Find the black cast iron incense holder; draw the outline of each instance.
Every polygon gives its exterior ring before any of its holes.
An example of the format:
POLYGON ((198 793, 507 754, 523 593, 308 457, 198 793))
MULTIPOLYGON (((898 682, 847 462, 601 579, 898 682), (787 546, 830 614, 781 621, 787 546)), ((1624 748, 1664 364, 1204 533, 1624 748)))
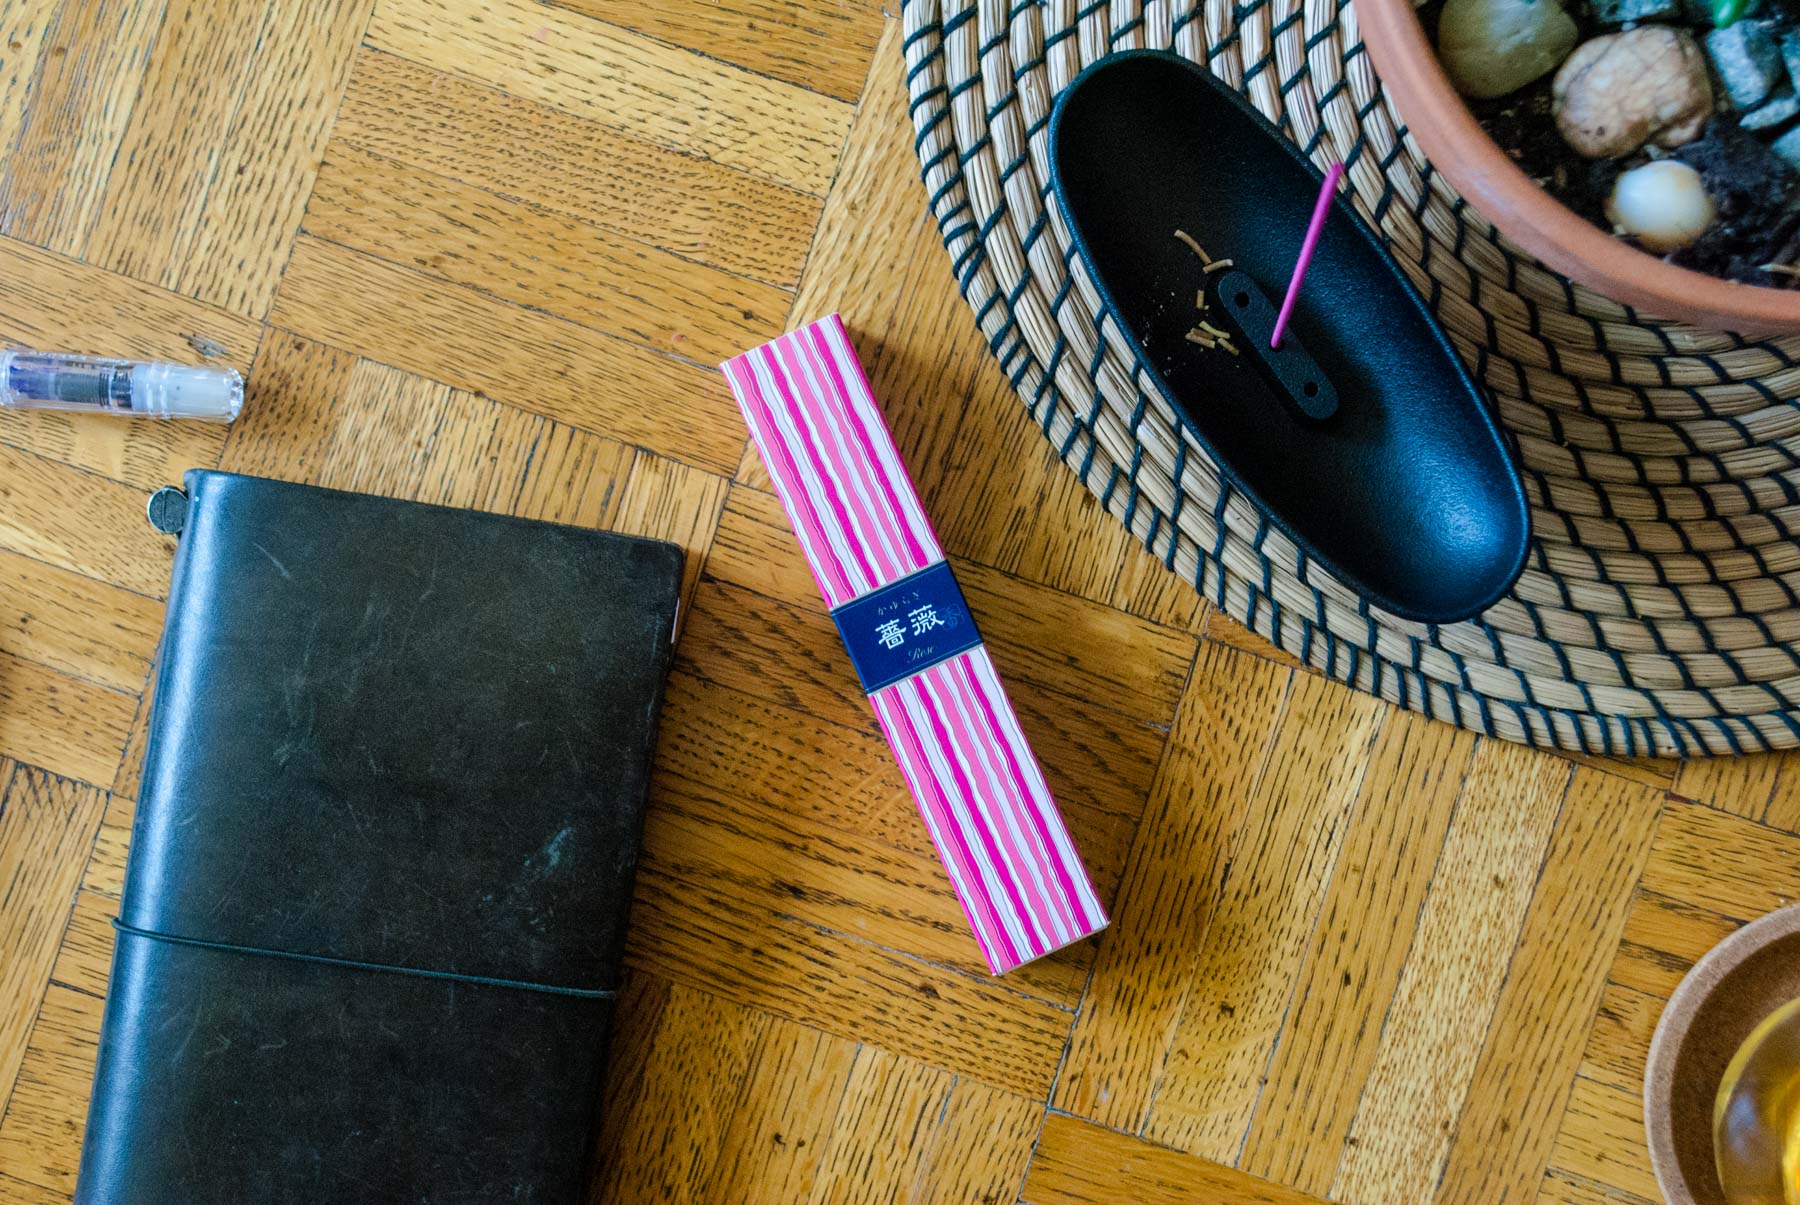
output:
POLYGON ((1443 624, 1476 616, 1509 590, 1523 568, 1529 532, 1526 500, 1504 439, 1478 390, 1420 298, 1361 218, 1342 199, 1334 199, 1281 349, 1270 349, 1269 336, 1323 179, 1301 153, 1236 92, 1190 61, 1162 51, 1129 51, 1086 68, 1057 101, 1050 130, 1052 186, 1103 303, 1133 338, 1140 364, 1223 472, 1311 557, 1378 607, 1405 618, 1443 624), (1180 230, 1216 262, 1212 269, 1174 233, 1180 230))

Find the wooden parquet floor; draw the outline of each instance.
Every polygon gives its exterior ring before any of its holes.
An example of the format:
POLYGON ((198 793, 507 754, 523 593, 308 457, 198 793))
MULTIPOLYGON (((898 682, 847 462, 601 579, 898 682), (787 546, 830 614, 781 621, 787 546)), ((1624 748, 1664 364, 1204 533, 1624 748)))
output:
POLYGON ((668 698, 608 1092, 597 1197, 603 1201, 1459 1202, 1653 1200, 1639 1117, 1639 1082, 1653 1023, 1686 966, 1739 923, 1800 896, 1800 763, 1781 757, 1687 766, 1566 759, 1472 737, 1299 672, 1143 555, 1055 461, 985 354, 925 216, 905 113, 896 22, 872 0, 0 0, 0 338, 46 348, 235 364, 251 381, 245 418, 231 430, 0 412, 0 1197, 32 1205, 67 1200, 74 1184, 172 546, 143 522, 145 493, 197 465, 231 469, 668 537, 690 550, 685 629, 668 698), (988 978, 713 363, 831 309, 842 310, 1115 923, 1105 936, 999 981, 988 978))

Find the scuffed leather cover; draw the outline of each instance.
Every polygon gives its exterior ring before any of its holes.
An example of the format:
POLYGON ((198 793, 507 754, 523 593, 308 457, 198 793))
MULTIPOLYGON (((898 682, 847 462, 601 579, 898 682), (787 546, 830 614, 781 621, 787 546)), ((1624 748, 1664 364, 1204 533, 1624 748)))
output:
MULTIPOLYGON (((187 474, 190 507, 177 554, 120 921, 134 928, 199 940, 582 989, 616 986, 658 708, 669 659, 682 569, 681 549, 654 541, 211 472, 187 474)), ((76 1200, 84 1202, 574 1202, 583 1195, 611 1001, 181 945, 121 932, 115 954, 76 1200)))

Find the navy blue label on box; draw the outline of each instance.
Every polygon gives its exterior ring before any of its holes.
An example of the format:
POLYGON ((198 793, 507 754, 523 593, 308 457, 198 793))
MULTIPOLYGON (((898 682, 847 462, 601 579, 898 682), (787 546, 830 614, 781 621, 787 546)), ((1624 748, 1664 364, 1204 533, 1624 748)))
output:
POLYGON ((982 640, 947 561, 941 561, 840 606, 831 612, 867 695, 871 694, 979 645, 982 640))

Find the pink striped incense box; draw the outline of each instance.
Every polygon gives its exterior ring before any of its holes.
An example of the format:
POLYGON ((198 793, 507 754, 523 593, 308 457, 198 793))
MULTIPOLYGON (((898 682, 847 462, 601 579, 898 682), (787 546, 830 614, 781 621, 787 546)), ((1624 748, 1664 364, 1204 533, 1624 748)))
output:
POLYGON ((833 314, 722 365, 809 563, 990 968, 1003 973, 1105 928, 1106 917, 899 456, 839 317, 833 314))

